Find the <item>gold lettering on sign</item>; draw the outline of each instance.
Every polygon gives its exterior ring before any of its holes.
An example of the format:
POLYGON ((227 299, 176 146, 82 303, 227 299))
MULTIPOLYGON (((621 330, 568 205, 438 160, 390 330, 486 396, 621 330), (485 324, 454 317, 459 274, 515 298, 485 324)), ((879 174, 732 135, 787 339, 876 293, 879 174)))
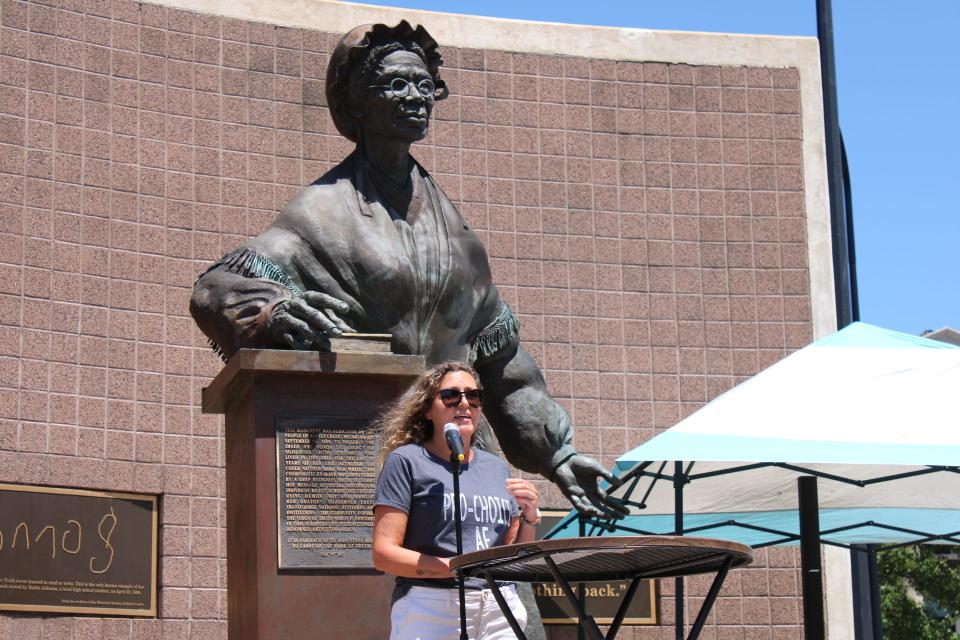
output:
MULTIPOLYGON (((89 567, 91 572, 97 574, 105 573, 112 566, 115 550, 111 543, 111 539, 118 522, 115 512, 111 506, 110 512, 104 515, 101 519, 98 526, 98 534, 104 545, 105 550, 109 552, 105 567, 100 570, 93 569, 96 556, 90 556, 89 567), (111 519, 109 530, 104 534, 104 522, 111 519)), ((67 554, 76 555, 81 551, 83 535, 81 522, 70 518, 60 538, 59 548, 67 554), (68 536, 76 535, 76 544, 72 549, 68 545, 68 536)), ((31 537, 29 525, 25 522, 19 522, 15 529, 10 547, 11 552, 16 550, 18 540, 22 534, 25 551, 31 551, 31 537)), ((33 539, 33 543, 39 543, 44 534, 50 531, 51 559, 56 559, 57 551, 57 528, 52 524, 46 524, 33 539)), ((0 528, 0 552, 4 546, 4 534, 0 528)))
POLYGON ((78 521, 72 519, 68 521, 68 525, 71 523, 75 524, 77 528, 77 546, 73 551, 69 550, 66 545, 66 540, 67 536, 70 532, 68 528, 62 535, 61 540, 61 547, 63 551, 69 554, 75 554, 79 553, 82 541, 82 527, 78 521))
POLYGON ((369 533, 373 525, 372 498, 376 477, 376 470, 371 458, 375 455, 376 434, 368 429, 309 426, 285 429, 278 453, 281 470, 281 502, 284 543, 288 549, 307 551, 313 558, 334 558, 368 550, 370 546, 369 533))
POLYGON ((56 555, 56 530, 52 525, 48 525, 44 527, 36 537, 34 541, 39 542, 41 538, 45 531, 51 530, 51 559, 55 559, 56 555))
POLYGON ((103 574, 109 569, 113 561, 114 553, 114 549, 109 541, 117 524, 117 518, 111 505, 110 513, 103 516, 98 525, 98 534, 100 538, 104 543, 106 548, 109 552, 109 559, 102 570, 97 570, 93 568, 96 557, 91 557, 89 564, 90 572, 97 574, 103 574), (105 536, 103 533, 103 524, 109 518, 113 520, 109 531, 105 536))
POLYGON ((10 548, 15 550, 18 536, 22 527, 24 531, 24 537, 26 544, 26 549, 29 550, 30 548, 30 543, 29 526, 24 522, 20 522, 17 526, 14 533, 13 540, 10 548))

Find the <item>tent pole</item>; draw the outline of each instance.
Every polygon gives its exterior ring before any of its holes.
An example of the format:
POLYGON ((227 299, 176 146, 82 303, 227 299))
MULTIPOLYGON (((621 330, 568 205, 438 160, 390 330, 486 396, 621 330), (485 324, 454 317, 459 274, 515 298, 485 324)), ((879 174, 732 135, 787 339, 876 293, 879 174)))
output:
POLYGON ((817 480, 816 476, 803 476, 798 479, 801 563, 804 624, 804 640, 825 640, 822 570, 820 543, 817 480))
POLYGON ((854 640, 877 640, 874 636, 874 627, 872 611, 873 604, 870 591, 869 578, 869 545, 851 545, 851 579, 853 586, 854 632, 854 640))
POLYGON ((880 593, 877 559, 877 544, 854 545, 851 555, 852 579, 854 590, 853 594, 855 631, 855 640, 882 640, 883 636, 882 629, 880 593))
POLYGON ((883 630, 881 612, 880 579, 878 565, 878 554, 877 545, 871 544, 867 546, 868 569, 871 603, 871 613, 873 633, 873 640, 883 640, 883 630))
MULTIPOLYGON (((675 461, 674 470, 674 482, 675 512, 674 516, 675 524, 674 534, 681 537, 684 533, 683 500, 683 489, 685 480, 682 461, 675 461)), ((676 640, 684 640, 685 630, 684 578, 680 577, 675 577, 675 618, 676 640)))

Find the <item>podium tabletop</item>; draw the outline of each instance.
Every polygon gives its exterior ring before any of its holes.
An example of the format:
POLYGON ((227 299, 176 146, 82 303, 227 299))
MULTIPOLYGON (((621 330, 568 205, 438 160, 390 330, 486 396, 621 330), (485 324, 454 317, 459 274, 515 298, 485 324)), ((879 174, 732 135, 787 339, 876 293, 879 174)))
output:
POLYGON ((734 542, 704 538, 675 536, 605 536, 546 540, 501 546, 465 554, 451 560, 451 569, 462 571, 465 576, 489 576, 494 579, 521 582, 549 582, 555 579, 545 559, 549 556, 564 577, 571 582, 685 576, 719 571, 730 558, 730 569, 752 563, 753 555, 750 547, 734 542))

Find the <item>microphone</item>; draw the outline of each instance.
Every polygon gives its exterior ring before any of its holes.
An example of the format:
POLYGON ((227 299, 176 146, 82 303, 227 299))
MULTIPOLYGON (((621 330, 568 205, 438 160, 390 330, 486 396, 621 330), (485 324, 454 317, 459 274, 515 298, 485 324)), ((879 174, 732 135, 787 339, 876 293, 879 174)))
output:
MULTIPOLYGON (((461 508, 460 474, 461 470, 460 464, 465 458, 462 438, 456 423, 446 423, 443 428, 443 433, 451 453, 450 459, 453 483, 454 513, 455 536, 457 556, 462 555, 463 551, 463 540, 461 508)), ((464 573, 457 570, 457 577, 459 601, 460 625, 460 640, 468 640, 466 620, 464 573)))
POLYGON ((458 461, 462 462, 465 457, 463 443, 458 427, 452 423, 446 423, 443 428, 443 433, 449 448, 458 461))

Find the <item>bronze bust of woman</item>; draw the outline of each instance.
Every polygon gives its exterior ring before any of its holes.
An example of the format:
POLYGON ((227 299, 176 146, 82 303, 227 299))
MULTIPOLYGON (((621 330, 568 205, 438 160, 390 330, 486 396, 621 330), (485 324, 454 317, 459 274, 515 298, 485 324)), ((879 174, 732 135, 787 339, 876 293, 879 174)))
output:
POLYGON ((190 310, 202 330, 226 358, 242 347, 310 349, 343 332, 391 333, 396 353, 423 354, 429 365, 452 359, 472 363, 479 374, 486 393, 483 410, 508 460, 517 467, 552 479, 582 512, 608 515, 622 511, 597 488, 598 477, 611 478, 599 464, 574 450, 569 416, 548 394, 542 374, 519 340, 519 323, 494 286, 485 247, 434 180, 410 155, 410 146, 426 136, 434 103, 448 95, 439 71, 442 61, 437 44, 424 28, 403 22, 392 28, 382 24, 359 26, 344 36, 330 58, 325 89, 331 114, 338 131, 357 146, 343 161, 292 199, 270 228, 220 260, 197 280, 190 310))

